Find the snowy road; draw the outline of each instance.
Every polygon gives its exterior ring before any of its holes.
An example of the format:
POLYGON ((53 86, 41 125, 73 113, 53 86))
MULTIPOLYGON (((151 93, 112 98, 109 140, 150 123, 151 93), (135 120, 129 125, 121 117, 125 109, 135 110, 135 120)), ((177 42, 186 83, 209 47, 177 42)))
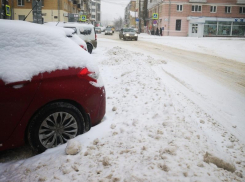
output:
POLYGON ((111 36, 98 35, 99 47, 92 55, 98 63, 105 85, 107 97, 107 108, 106 115, 102 123, 94 127, 89 132, 75 138, 82 144, 82 151, 77 155, 73 156, 65 155, 65 145, 49 150, 44 153, 28 159, 5 163, 0 163, 0 181, 109 181, 132 182, 137 181, 144 182, 209 181, 244 181, 245 169, 244 113, 244 89, 237 82, 244 83, 244 64, 228 60, 222 63, 222 59, 217 57, 185 51, 164 46, 154 43, 148 46, 147 41, 134 42, 118 40, 117 35, 111 36), (227 69, 231 65, 235 76, 230 79, 228 73, 218 69, 221 65, 223 70, 227 69))

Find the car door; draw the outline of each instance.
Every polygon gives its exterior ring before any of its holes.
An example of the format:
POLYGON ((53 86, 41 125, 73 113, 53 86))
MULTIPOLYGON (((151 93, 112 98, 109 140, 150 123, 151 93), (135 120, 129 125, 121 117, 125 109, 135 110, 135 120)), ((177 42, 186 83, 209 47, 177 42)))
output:
POLYGON ((0 117, 1 115, 0 124, 0 143, 6 141, 10 136, 20 121, 24 114, 27 110, 29 105, 34 97, 36 92, 39 87, 41 80, 42 75, 40 73, 39 75, 34 77, 31 81, 24 81, 11 83, 9 84, 5 84, 0 78, 0 117))

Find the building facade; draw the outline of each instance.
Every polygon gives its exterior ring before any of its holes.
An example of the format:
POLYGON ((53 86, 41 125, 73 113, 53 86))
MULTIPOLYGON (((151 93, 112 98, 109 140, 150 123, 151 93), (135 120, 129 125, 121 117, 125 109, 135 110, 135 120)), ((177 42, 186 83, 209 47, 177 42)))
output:
POLYGON ((137 21, 136 21, 138 17, 138 11, 136 11, 136 0, 131 0, 128 5, 127 5, 125 9, 125 13, 124 22, 126 27, 137 27, 137 21))
POLYGON ((189 36, 193 37, 216 36, 234 36, 245 37, 245 0, 173 0, 175 1, 167 0, 150 0, 148 6, 148 17, 149 15, 148 28, 149 30, 153 30, 157 27, 163 29, 163 36, 189 36), (158 13, 159 17, 157 20, 153 20, 152 17, 153 13, 158 13))
MULTIPOLYGON (((41 0, 42 4, 42 14, 43 22, 74 22, 79 21, 80 15, 86 15, 87 17, 87 22, 89 23, 100 24, 100 19, 101 0, 41 0)), ((11 7, 11 16, 7 18, 9 19, 18 20, 23 20, 28 14, 28 16, 25 21, 33 22, 33 14, 31 11, 33 7, 33 1, 36 1, 34 0, 8 0, 9 4, 11 7)), ((2 18, 1 15, 0 18, 2 18)))

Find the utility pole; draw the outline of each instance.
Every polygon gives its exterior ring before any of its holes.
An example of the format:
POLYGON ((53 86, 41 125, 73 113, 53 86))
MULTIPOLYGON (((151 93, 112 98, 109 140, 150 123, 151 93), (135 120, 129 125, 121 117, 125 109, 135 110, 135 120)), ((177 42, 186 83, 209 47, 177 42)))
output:
POLYGON ((148 0, 144 0, 144 10, 142 11, 144 11, 143 15, 144 13, 143 18, 144 22, 144 26, 146 26, 146 21, 147 23, 146 19, 149 17, 147 15, 149 14, 147 12, 148 0))
POLYGON ((141 0, 139 0, 139 15, 138 13, 139 21, 139 31, 141 34, 141 14, 142 16, 141 11, 141 0))
POLYGON ((2 15, 3 19, 7 19, 6 10, 6 5, 8 5, 8 0, 2 0, 2 4, 1 2, 2 8, 2 15))

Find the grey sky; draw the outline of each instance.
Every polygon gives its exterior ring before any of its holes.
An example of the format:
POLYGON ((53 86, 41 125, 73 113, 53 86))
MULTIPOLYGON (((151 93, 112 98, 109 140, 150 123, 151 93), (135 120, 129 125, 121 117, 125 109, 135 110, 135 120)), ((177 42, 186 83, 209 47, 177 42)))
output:
POLYGON ((108 21, 108 23, 114 22, 113 21, 113 20, 118 18, 121 17, 123 18, 124 16, 124 10, 126 6, 130 1, 131 0, 101 0, 101 16, 102 22, 108 21))

